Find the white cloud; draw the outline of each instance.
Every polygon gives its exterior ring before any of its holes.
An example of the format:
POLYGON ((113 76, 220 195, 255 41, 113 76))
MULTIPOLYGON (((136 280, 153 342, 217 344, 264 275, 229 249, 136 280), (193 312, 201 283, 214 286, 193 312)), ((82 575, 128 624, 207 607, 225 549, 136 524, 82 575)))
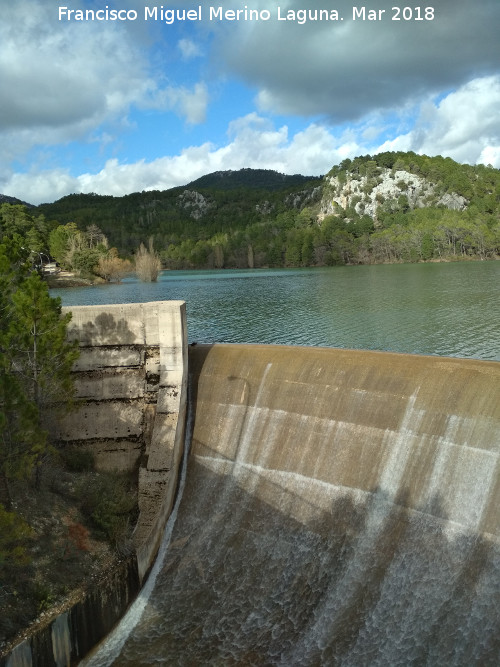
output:
MULTIPOLYGON (((205 82, 178 85, 167 77, 182 71, 191 83, 198 73, 192 60, 201 53, 197 40, 185 37, 168 45, 165 25, 59 22, 53 0, 20 0, 2 5, 0 27, 0 138, 2 149, 0 192, 32 202, 51 201, 74 191, 121 194, 144 189, 163 189, 183 184, 211 171, 249 167, 269 168, 288 173, 321 174, 346 157, 386 150, 410 150, 431 155, 441 154, 466 163, 485 162, 500 167, 500 76, 491 75, 498 67, 498 42, 495 18, 500 18, 499 0, 440 0, 439 21, 412 23, 311 22, 301 25, 274 21, 198 25, 207 45, 216 48, 201 68, 212 77, 212 96, 205 82), (209 101, 224 104, 221 89, 233 74, 254 88, 259 113, 253 112, 231 121, 226 119, 242 112, 236 99, 227 102, 205 136, 212 139, 219 123, 228 123, 227 139, 216 145, 200 138, 200 144, 154 160, 145 159, 132 163, 109 158, 98 173, 82 173, 87 167, 73 168, 38 171, 45 155, 54 160, 56 153, 37 151, 38 165, 32 164, 28 173, 16 173, 8 161, 19 160, 32 146, 70 145, 64 162, 70 164, 72 141, 99 142, 104 156, 117 155, 116 135, 134 122, 134 132, 142 133, 148 121, 129 113, 132 108, 174 112, 190 125, 205 123, 209 101), (309 116, 301 131, 291 132, 283 120, 278 128, 262 111, 309 116), (172 63, 172 69, 153 72, 153 64, 172 63), (159 51, 148 51, 154 38, 159 51)), ((304 7, 300 0, 281 0, 282 9, 304 7)), ((338 10, 346 16, 352 6, 347 0, 337 0, 338 10)), ((308 9, 325 8, 321 0, 309 0, 308 9)), ((144 156, 150 148, 151 137, 144 131, 144 156)), ((269 6, 264 0, 255 0, 252 9, 269 6)), ((123 0, 138 9, 143 0, 123 0)), ((380 0, 390 16, 392 2, 380 0)), ((235 0, 227 0, 227 6, 241 7, 235 0)))
POLYGON ((487 165, 495 166, 500 169, 500 143, 496 146, 486 146, 482 151, 478 162, 487 165))
POLYGON ((79 191, 78 183, 78 179, 71 176, 67 171, 60 169, 53 169, 55 170, 35 171, 27 173, 15 173, 7 177, 0 178, 0 192, 5 193, 16 193, 12 195, 31 204, 36 204, 54 201, 70 193, 79 191))
POLYGON ((437 103, 431 99, 422 104, 419 116, 412 130, 384 143, 378 150, 412 150, 419 153, 448 156, 459 162, 476 163, 489 163, 500 168, 500 116, 498 112, 500 105, 500 76, 491 76, 472 80, 457 90, 450 93, 437 103))
MULTIPOLYGON (((379 0, 376 8, 386 10, 381 21, 352 21, 352 0, 337 0, 335 5, 344 21, 310 20, 300 26, 297 22, 271 20, 265 23, 244 22, 236 26, 220 28, 215 45, 224 68, 244 79, 257 90, 256 103, 261 112, 321 117, 332 123, 358 120, 371 111, 397 109, 409 101, 415 103, 443 90, 456 88, 472 78, 488 74, 498 69, 498 27, 500 20, 500 3, 496 0, 440 0, 435 6, 432 19, 417 21, 393 20, 392 0, 379 0)), ((326 9, 324 0, 283 0, 279 3, 282 17, 290 9, 297 11, 307 5, 308 13, 326 9)), ((269 2, 255 0, 251 7, 269 7, 269 2)), ((413 4, 411 10, 414 16, 419 16, 413 4)))
POLYGON ((334 164, 348 156, 361 152, 361 147, 354 142, 335 138, 327 128, 314 124, 290 137, 286 126, 275 129, 270 121, 253 113, 229 123, 227 144, 218 147, 208 142, 200 145, 186 148, 177 155, 163 157, 149 162, 142 160, 132 164, 121 163, 116 159, 109 159, 100 172, 83 174, 73 177, 63 170, 44 171, 22 174, 15 174, 0 179, 0 191, 35 204, 54 200, 72 192, 93 192, 118 196, 141 190, 161 190, 185 184, 205 174, 220 170, 237 169, 245 167, 274 169, 284 173, 314 175, 325 173, 334 164))
POLYGON ((126 44, 123 32, 108 24, 59 23, 55 6, 25 0, 11 5, 8 11, 2 8, 2 21, 0 25, 0 76, 2 80, 2 116, 1 127, 3 131, 32 127, 65 128, 81 124, 85 120, 92 124, 107 114, 122 111, 129 104, 144 97, 152 83, 144 75, 145 62, 136 49, 126 44))
MULTIPOLYGON (((379 135, 366 133, 372 121, 383 122, 378 116, 349 128, 337 135, 325 125, 314 123, 291 136, 286 125, 276 128, 271 121, 254 112, 229 122, 225 145, 216 146, 209 142, 186 148, 176 155, 162 157, 152 161, 143 160, 130 164, 122 163, 115 159, 108 160, 99 173, 87 173, 74 177, 62 170, 6 175, 0 179, 0 191, 32 203, 51 201, 71 192, 93 192, 118 196, 140 190, 163 189, 186 184, 202 175, 215 171, 248 167, 274 169, 283 173, 322 174, 347 157, 392 150, 412 150, 419 153, 448 156, 460 162, 491 164, 500 169, 500 118, 496 110, 500 107, 500 77, 487 77, 472 81, 438 101, 426 100, 421 106, 414 128, 380 144, 366 143, 379 135)), ((180 97, 174 104, 184 103, 180 97)))
POLYGON ((196 43, 189 39, 181 39, 178 43, 178 47, 181 53, 182 57, 186 60, 190 60, 194 58, 202 55, 202 49, 196 43))
POLYGON ((191 91, 185 87, 170 87, 166 89, 158 97, 157 107, 166 110, 172 110, 185 119, 188 123, 193 124, 202 123, 205 119, 209 98, 207 86, 203 83, 196 83, 191 91))
POLYGON ((197 123, 204 119, 208 100, 205 84, 196 84, 191 91, 184 86, 169 85, 165 90, 157 83, 134 25, 120 22, 95 22, 58 21, 58 5, 44 0, 19 0, 1 8, 0 33, 0 79, 2 83, 0 94, 0 139, 5 160, 17 157, 37 145, 51 145, 87 138, 92 131, 106 123, 122 124, 131 107, 173 110, 191 123, 197 123))

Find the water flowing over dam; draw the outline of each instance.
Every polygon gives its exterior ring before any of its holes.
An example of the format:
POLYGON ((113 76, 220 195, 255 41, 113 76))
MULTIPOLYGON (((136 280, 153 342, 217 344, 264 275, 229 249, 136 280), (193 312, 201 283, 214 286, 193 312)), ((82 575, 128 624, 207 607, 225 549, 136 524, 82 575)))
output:
POLYGON ((320 348, 234 345, 194 346, 189 353, 192 435, 186 482, 174 529, 154 586, 133 625, 114 650, 104 647, 87 664, 250 665, 498 665, 500 661, 500 364, 492 362, 320 348))

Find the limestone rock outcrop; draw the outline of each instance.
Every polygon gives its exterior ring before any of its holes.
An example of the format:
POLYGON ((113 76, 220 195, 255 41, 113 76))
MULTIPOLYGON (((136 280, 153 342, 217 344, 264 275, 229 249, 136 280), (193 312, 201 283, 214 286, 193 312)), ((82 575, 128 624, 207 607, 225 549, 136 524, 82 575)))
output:
POLYGON ((362 176, 349 173, 343 179, 338 176, 326 177, 324 190, 319 215, 320 220, 329 215, 339 214, 340 209, 354 208, 358 215, 367 215, 376 220, 379 206, 389 211, 437 206, 460 211, 467 208, 467 200, 462 196, 456 193, 442 193, 437 185, 418 175, 410 173, 404 170, 378 169, 379 173, 375 176, 366 175, 362 176))

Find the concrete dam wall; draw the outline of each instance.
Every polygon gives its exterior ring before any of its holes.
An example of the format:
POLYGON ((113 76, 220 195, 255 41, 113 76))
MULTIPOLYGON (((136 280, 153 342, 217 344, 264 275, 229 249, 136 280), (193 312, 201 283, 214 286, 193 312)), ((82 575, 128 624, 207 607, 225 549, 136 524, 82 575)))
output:
MULTIPOLYGON (((319 492, 327 486, 361 495, 381 493, 390 502, 437 517, 480 533, 500 538, 500 363, 336 349, 217 345, 210 348, 197 348, 191 355, 191 373, 197 378, 196 419, 191 453, 207 465, 225 460, 268 480, 291 489, 300 499, 302 482, 307 478, 319 492)), ((298 500, 297 519, 315 512, 309 484, 305 505, 298 500)))
POLYGON ((68 328, 68 338, 79 342, 80 356, 73 369, 78 409, 57 422, 51 437, 62 445, 73 444, 92 451, 98 469, 139 470, 139 518, 134 533, 134 543, 138 564, 139 575, 142 580, 151 566, 159 546, 162 531, 173 504, 178 469, 183 449, 187 386, 187 336, 185 304, 179 300, 147 303, 71 307, 72 319, 68 328))
POLYGON ((193 426, 186 484, 172 536, 158 577, 146 604, 118 642, 105 647, 85 665, 191 664, 224 665, 491 665, 500 664, 500 363, 346 350, 271 346, 216 345, 191 347, 189 355, 193 426))

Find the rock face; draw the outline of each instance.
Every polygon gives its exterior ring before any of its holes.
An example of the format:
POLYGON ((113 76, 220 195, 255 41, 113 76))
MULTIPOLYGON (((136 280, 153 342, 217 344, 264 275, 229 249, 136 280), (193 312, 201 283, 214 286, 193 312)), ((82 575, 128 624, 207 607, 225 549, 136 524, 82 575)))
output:
POLYGON ((196 220, 200 219, 205 214, 215 205, 208 200, 205 196, 198 192, 193 190, 185 190, 179 195, 178 200, 179 206, 189 211, 190 217, 196 220))
POLYGON ((299 191, 300 192, 292 193, 285 197, 284 202, 287 207, 298 209, 314 204, 321 197, 321 187, 317 186, 312 189, 299 191))
POLYGON ((456 193, 447 193, 443 195, 434 184, 422 177, 403 170, 379 169, 379 173, 375 176, 364 176, 348 173, 345 178, 333 177, 327 177, 319 215, 321 220, 328 215, 339 213, 339 209, 346 209, 352 206, 358 215, 369 215, 372 219, 377 219, 377 211, 381 206, 386 210, 395 211, 401 209, 411 209, 432 206, 440 206, 453 210, 464 210, 467 206, 467 200, 456 193))
POLYGON ((465 198, 455 193, 447 193, 438 200, 437 205, 441 205, 449 209, 454 210, 465 210, 467 202, 465 198))

